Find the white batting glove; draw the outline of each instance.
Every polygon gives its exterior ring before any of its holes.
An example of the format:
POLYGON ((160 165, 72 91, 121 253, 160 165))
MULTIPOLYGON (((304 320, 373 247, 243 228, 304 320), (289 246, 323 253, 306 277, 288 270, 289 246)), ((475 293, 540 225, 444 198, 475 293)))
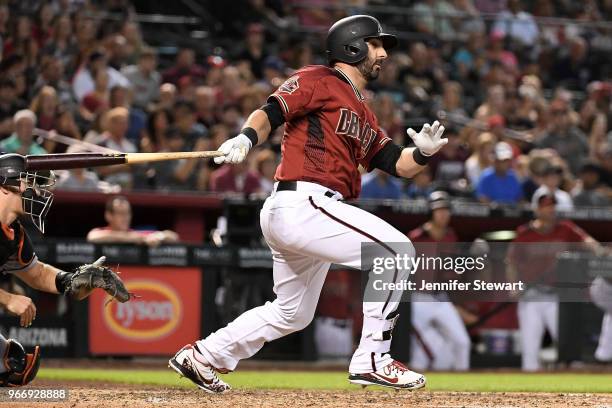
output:
POLYGON ((241 133, 241 134, 224 142, 218 149, 226 155, 214 158, 214 162, 218 164, 227 163, 239 163, 243 161, 252 146, 251 140, 245 135, 241 133))
POLYGON ((411 128, 407 129, 407 133, 423 156, 431 156, 440 150, 444 145, 448 143, 448 138, 441 138, 445 129, 438 121, 434 121, 433 125, 425 124, 420 132, 418 133, 411 128))

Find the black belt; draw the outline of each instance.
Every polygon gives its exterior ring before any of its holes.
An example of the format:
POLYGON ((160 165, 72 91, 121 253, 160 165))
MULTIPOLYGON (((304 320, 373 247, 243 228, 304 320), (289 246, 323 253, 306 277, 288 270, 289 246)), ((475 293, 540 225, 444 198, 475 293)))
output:
MULTIPOLYGON (((296 191, 297 189, 297 181, 279 181, 277 186, 276 191, 296 191)), ((330 198, 334 197, 335 193, 330 190, 329 190, 324 193, 324 195, 330 198)))

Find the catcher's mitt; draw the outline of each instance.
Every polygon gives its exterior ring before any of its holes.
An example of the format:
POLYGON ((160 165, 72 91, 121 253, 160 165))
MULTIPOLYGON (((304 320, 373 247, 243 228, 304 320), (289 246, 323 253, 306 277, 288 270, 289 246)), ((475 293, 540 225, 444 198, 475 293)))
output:
POLYGON ((92 264, 81 265, 73 274, 69 275, 69 279, 66 284, 64 293, 78 300, 86 298, 96 288, 101 288, 118 301, 123 303, 129 300, 134 295, 128 292, 123 282, 116 273, 109 268, 103 265, 106 257, 102 256, 92 264))

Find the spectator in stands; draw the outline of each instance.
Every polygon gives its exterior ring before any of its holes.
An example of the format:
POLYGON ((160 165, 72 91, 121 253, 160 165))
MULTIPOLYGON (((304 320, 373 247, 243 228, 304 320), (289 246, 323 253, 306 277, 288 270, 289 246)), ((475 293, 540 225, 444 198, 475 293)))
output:
POLYGON ((469 152, 459 137, 458 133, 458 129, 452 126, 448 126, 445 131, 445 135, 449 141, 443 150, 429 161, 429 167, 431 170, 434 180, 443 186, 450 186, 454 181, 465 178, 465 163, 469 156, 469 152))
POLYGON ((568 38, 568 45, 562 48, 558 51, 562 53, 570 51, 565 55, 559 55, 556 64, 551 71, 555 87, 560 85, 572 90, 584 90, 591 79, 591 73, 593 69, 592 63, 588 59, 588 43, 581 37, 568 38))
POLYGON ((444 40, 448 40, 456 37, 455 24, 458 16, 456 14, 458 12, 452 3, 446 1, 426 0, 417 1, 413 7, 414 21, 414 25, 419 32, 444 40))
POLYGON ((131 100, 132 98, 132 92, 128 88, 121 86, 115 86, 110 90, 109 99, 111 108, 122 107, 128 110, 129 114, 129 123, 128 130, 125 137, 132 142, 136 146, 140 146, 140 138, 142 130, 145 129, 147 117, 145 113, 139 108, 132 106, 131 100))
POLYGON ((222 123, 229 128, 231 134, 238 134, 245 119, 242 117, 242 113, 240 107, 235 104, 228 104, 222 107, 222 112, 221 123, 222 123))
POLYGON ((483 203, 491 203, 518 204, 523 198, 522 190, 519 181, 511 167, 512 165, 513 151, 511 146, 505 142, 499 142, 495 145, 494 154, 495 158, 493 166, 483 171, 477 185, 476 194, 479 201, 483 203))
POLYGON ((428 54, 428 49, 426 45, 420 42, 415 42, 410 49, 410 54, 411 65, 403 69, 400 73, 399 78, 402 83, 410 101, 421 104, 430 102, 434 93, 439 93, 440 84, 444 82, 444 74, 438 66, 434 65, 428 54))
MULTIPOLYGON (((81 140, 82 136, 79 128, 76 123, 72 112, 64 105, 59 105, 56 112, 56 117, 54 131, 59 134, 65 136, 70 137, 76 140, 81 140)), ((47 139, 43 145, 44 149, 49 153, 64 153, 66 150, 66 145, 47 139)))
POLYGON ((31 89, 31 95, 36 95, 43 86, 50 86, 54 88, 58 94, 59 102, 67 106, 73 107, 75 102, 71 87, 69 83, 63 79, 64 75, 64 64, 61 59, 50 55, 44 55, 41 57, 40 72, 35 83, 31 89))
POLYGON ((208 69, 205 81, 205 85, 213 88, 219 86, 221 82, 223 74, 223 69, 228 65, 228 61, 222 57, 218 55, 212 55, 207 58, 207 65, 208 69))
POLYGON ((40 89, 39 93, 35 96, 30 105, 30 110, 35 113, 37 120, 37 124, 38 128, 49 131, 49 130, 56 129, 57 125, 57 113, 59 102, 57 93, 53 87, 46 86, 40 89))
POLYGON ((125 20, 121 29, 121 33, 126 40, 126 52, 128 56, 128 60, 130 64, 137 64, 144 52, 149 52, 150 48, 143 40, 141 31, 138 23, 132 20, 125 20))
POLYGON ((477 185, 483 171, 493 165, 494 159, 494 147, 498 139, 492 133, 486 132, 478 134, 478 139, 472 155, 465 161, 465 173, 469 182, 473 186, 477 185))
POLYGON ((551 163, 542 171, 542 184, 534 193, 532 199, 532 206, 536 206, 541 196, 546 195, 552 195, 555 197, 556 209, 562 211, 570 211, 574 209, 573 201, 570 194, 560 188, 563 180, 564 170, 559 164, 551 163))
POLYGON ((436 184, 432 182, 432 177, 430 169, 427 165, 422 170, 422 171, 413 177, 412 182, 408 186, 406 192, 407 197, 413 199, 422 198, 427 199, 431 193, 437 189, 436 184))
POLYGON ((279 58, 275 56, 267 56, 263 62, 263 83, 269 86, 276 88, 282 84, 287 77, 285 74, 285 63, 279 58))
POLYGON ((552 148, 556 150, 561 158, 563 158, 568 164, 572 173, 577 174, 583 161, 587 156, 589 152, 588 142, 583 132, 576 126, 572 122, 569 104, 561 99, 556 99, 550 104, 549 111, 550 122, 546 133, 539 142, 538 146, 544 148, 552 148))
POLYGON ((492 29, 493 32, 499 32, 507 35, 522 46, 528 47, 532 47, 537 43, 539 32, 538 27, 532 15, 528 12, 522 10, 522 5, 520 0, 508 0, 507 9, 499 13, 492 29))
POLYGON ((132 214, 131 206, 127 198, 122 196, 116 196, 109 199, 106 203, 104 216, 108 225, 104 227, 95 228, 90 231, 87 236, 87 241, 95 243, 123 243, 144 244, 150 246, 157 246, 164 243, 173 243, 178 241, 179 237, 175 232, 168 230, 159 231, 151 230, 135 230, 131 228, 132 214))
POLYGON ((263 65, 268 53, 265 47, 265 30, 263 25, 258 23, 252 23, 247 26, 244 40, 245 48, 239 52, 237 54, 235 59, 239 61, 241 60, 249 62, 251 71, 255 78, 259 79, 263 79, 263 65))
POLYGON ((157 57, 154 50, 148 47, 141 50, 137 65, 132 65, 125 67, 122 71, 123 74, 130 82, 133 95, 133 102, 136 107, 145 110, 149 108, 153 102, 157 100, 159 95, 159 89, 161 82, 161 76, 156 69, 157 63, 157 57))
POLYGON ((193 150, 194 145, 201 140, 200 144, 205 147, 201 150, 208 150, 206 147, 209 145, 205 143, 208 131, 205 127, 196 121, 195 105, 191 102, 183 100, 179 100, 174 107, 173 115, 175 120, 175 124, 185 141, 185 146, 186 150, 193 150))
POLYGON ((59 175, 56 187, 57 190, 77 191, 82 191, 101 192, 102 190, 99 183, 99 179, 96 173, 86 169, 83 168, 79 169, 75 169, 63 172, 59 175))
POLYGON ((56 17, 54 21, 51 37, 43 49, 43 55, 48 55, 52 56, 60 62, 65 68, 68 73, 73 73, 75 70, 76 59, 78 52, 78 47, 72 31, 72 22, 70 16, 66 14, 63 14, 56 17))
POLYGON ((166 132, 173 123, 172 113, 168 110, 164 109, 157 109, 150 113, 147 120, 147 125, 142 134, 140 145, 140 150, 143 152, 161 152, 167 150, 166 132))
POLYGON ((55 16, 55 10, 53 6, 49 3, 44 3, 39 6, 36 14, 32 31, 32 35, 33 37, 41 47, 45 45, 51 35, 53 31, 52 27, 52 23, 55 16))
POLYGON ((94 51, 89 57, 86 64, 78 70, 73 80, 73 91, 78 101, 81 101, 87 94, 95 89, 95 84, 94 75, 101 70, 106 71, 108 75, 108 84, 107 86, 109 90, 113 87, 118 85, 128 87, 130 82, 118 71, 108 65, 106 57, 104 54, 98 51, 94 51))
POLYGON ((480 77, 484 72, 485 66, 485 52, 486 38, 483 33, 474 32, 469 34, 466 42, 459 45, 452 58, 453 69, 449 74, 450 77, 462 84, 467 95, 475 96, 478 90, 479 86, 478 82, 480 77))
POLYGON ((14 127, 14 133, 6 139, 0 141, 0 151, 8 153, 17 153, 23 155, 27 155, 46 154, 46 151, 34 140, 33 131, 36 125, 37 119, 35 114, 30 110, 19 110, 13 117, 14 127))
MULTIPOLYGON (((129 124, 129 113, 127 109, 122 107, 118 107, 110 110, 104 114, 102 121, 102 127, 104 131, 99 137, 96 144, 118 152, 132 153, 137 152, 136 146, 127 139, 126 136, 129 124)), ((104 177, 105 181, 110 183, 117 184, 124 188, 131 189, 133 182, 132 167, 125 165, 118 166, 113 166, 101 167, 97 169, 98 174, 104 177)))
POLYGON ((245 161, 236 165, 226 164, 213 172, 210 177, 210 190, 215 192, 224 193, 242 193, 247 195, 261 191, 261 185, 257 174, 248 170, 248 166, 245 161))
POLYGON ((13 130, 13 117, 18 110, 25 108, 24 102, 17 98, 15 82, 9 78, 0 78, 0 137, 5 137, 11 134, 13 130))
POLYGON ((360 197, 363 199, 399 199, 401 196, 401 185, 398 179, 390 176, 381 170, 375 169, 372 176, 367 179, 362 186, 360 197))
POLYGON ((493 31, 490 36, 489 46, 487 50, 486 55, 489 65, 489 72, 484 75, 484 79, 489 85, 500 84, 505 84, 509 80, 506 76, 513 76, 512 79, 518 75, 519 62, 516 54, 512 51, 506 48, 504 43, 505 39, 505 35, 503 32, 493 31), (500 70, 493 74, 495 69, 500 70))
POLYGON ((94 78, 94 89, 86 94, 81 101, 79 111, 80 116, 85 120, 89 122, 93 121, 96 116, 100 115, 109 109, 110 105, 110 94, 108 85, 109 81, 109 75, 107 71, 108 70, 100 69, 92 73, 94 78))
POLYGON ((523 194, 526 200, 531 201, 535 192, 543 183, 544 174, 551 165, 550 162, 550 158, 545 155, 541 154, 541 150, 533 149, 529 155, 529 162, 527 166, 528 171, 527 178, 522 181, 522 186, 523 194))
POLYGON ((579 112, 580 117, 579 124, 580 129, 588 136, 590 152, 593 156, 602 142, 606 139, 610 120, 608 116, 612 111, 612 82, 606 82, 596 81, 589 84, 587 89, 588 93, 588 97, 583 102, 579 112))
POLYGON ((223 105, 234 103, 238 103, 240 98, 248 88, 248 84, 238 68, 230 65, 223 69, 223 76, 221 82, 220 91, 223 97, 222 100, 223 105))
POLYGON ((464 108, 464 104, 462 100, 463 90, 459 82, 453 81, 447 81, 442 87, 442 93, 441 97, 436 97, 431 114, 434 117, 438 117, 438 114, 442 111, 449 115, 455 115, 461 118, 468 116, 464 108))
POLYGON ((589 162, 583 165, 579 173, 580 185, 573 198, 574 204, 577 206, 588 206, 603 207, 612 204, 609 198, 610 194, 610 189, 602 185, 601 180, 602 168, 595 163, 589 162))
POLYGON ((270 194, 273 190, 275 179, 275 175, 277 164, 276 156, 272 150, 268 149, 265 149, 258 152, 254 160, 254 166, 259 178, 260 190, 261 193, 270 194))
POLYGON ((486 27, 478 9, 475 6, 472 0, 454 0, 453 5, 459 15, 457 25, 457 33, 463 41, 465 39, 465 35, 473 33, 485 33, 486 27))
POLYGON ((505 91, 503 86, 498 84, 499 85, 494 85, 487 88, 487 97, 483 104, 479 106, 474 114, 474 118, 481 121, 487 121, 491 116, 498 115, 503 115, 506 98, 505 97, 505 91))
POLYGON ((15 17, 15 23, 10 37, 3 43, 3 58, 13 55, 30 56, 35 56, 39 50, 39 45, 33 37, 32 22, 30 16, 22 14, 15 17))
POLYGON ((177 90, 175 85, 171 83, 164 83, 160 86, 159 95, 159 100, 156 107, 158 109, 165 109, 172 110, 176 101, 177 97, 177 90))
POLYGON ((205 69, 195 61, 195 50, 188 48, 181 48, 177 54, 175 64, 167 70, 163 72, 163 82, 168 82, 177 85, 179 80, 184 77, 189 78, 194 83, 198 83, 203 82, 206 75, 205 69))
POLYGON ((381 128, 386 132, 387 136, 399 144, 404 144, 404 136, 405 132, 403 122, 403 118, 401 110, 398 107, 393 95, 387 92, 379 92, 375 97, 371 99, 371 107, 375 113, 381 128))
POLYGON ((215 89, 209 86, 200 86, 196 88, 195 93, 194 101, 196 112, 197 122, 208 128, 219 122, 219 108, 217 102, 217 95, 215 89))
POLYGON ((105 49, 108 60, 108 65, 118 71, 121 71, 127 64, 128 57, 127 50, 127 43, 126 38, 119 34, 112 34, 106 38, 105 43, 105 49))

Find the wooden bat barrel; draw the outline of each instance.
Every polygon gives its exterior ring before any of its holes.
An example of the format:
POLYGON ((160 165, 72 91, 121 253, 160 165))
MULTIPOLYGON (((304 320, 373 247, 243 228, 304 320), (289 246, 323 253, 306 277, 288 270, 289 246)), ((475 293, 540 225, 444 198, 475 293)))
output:
POLYGON ((112 154, 100 153, 69 153, 66 154, 29 155, 25 157, 26 163, 26 170, 54 170, 67 169, 84 168, 122 164, 126 163, 125 153, 112 154))

